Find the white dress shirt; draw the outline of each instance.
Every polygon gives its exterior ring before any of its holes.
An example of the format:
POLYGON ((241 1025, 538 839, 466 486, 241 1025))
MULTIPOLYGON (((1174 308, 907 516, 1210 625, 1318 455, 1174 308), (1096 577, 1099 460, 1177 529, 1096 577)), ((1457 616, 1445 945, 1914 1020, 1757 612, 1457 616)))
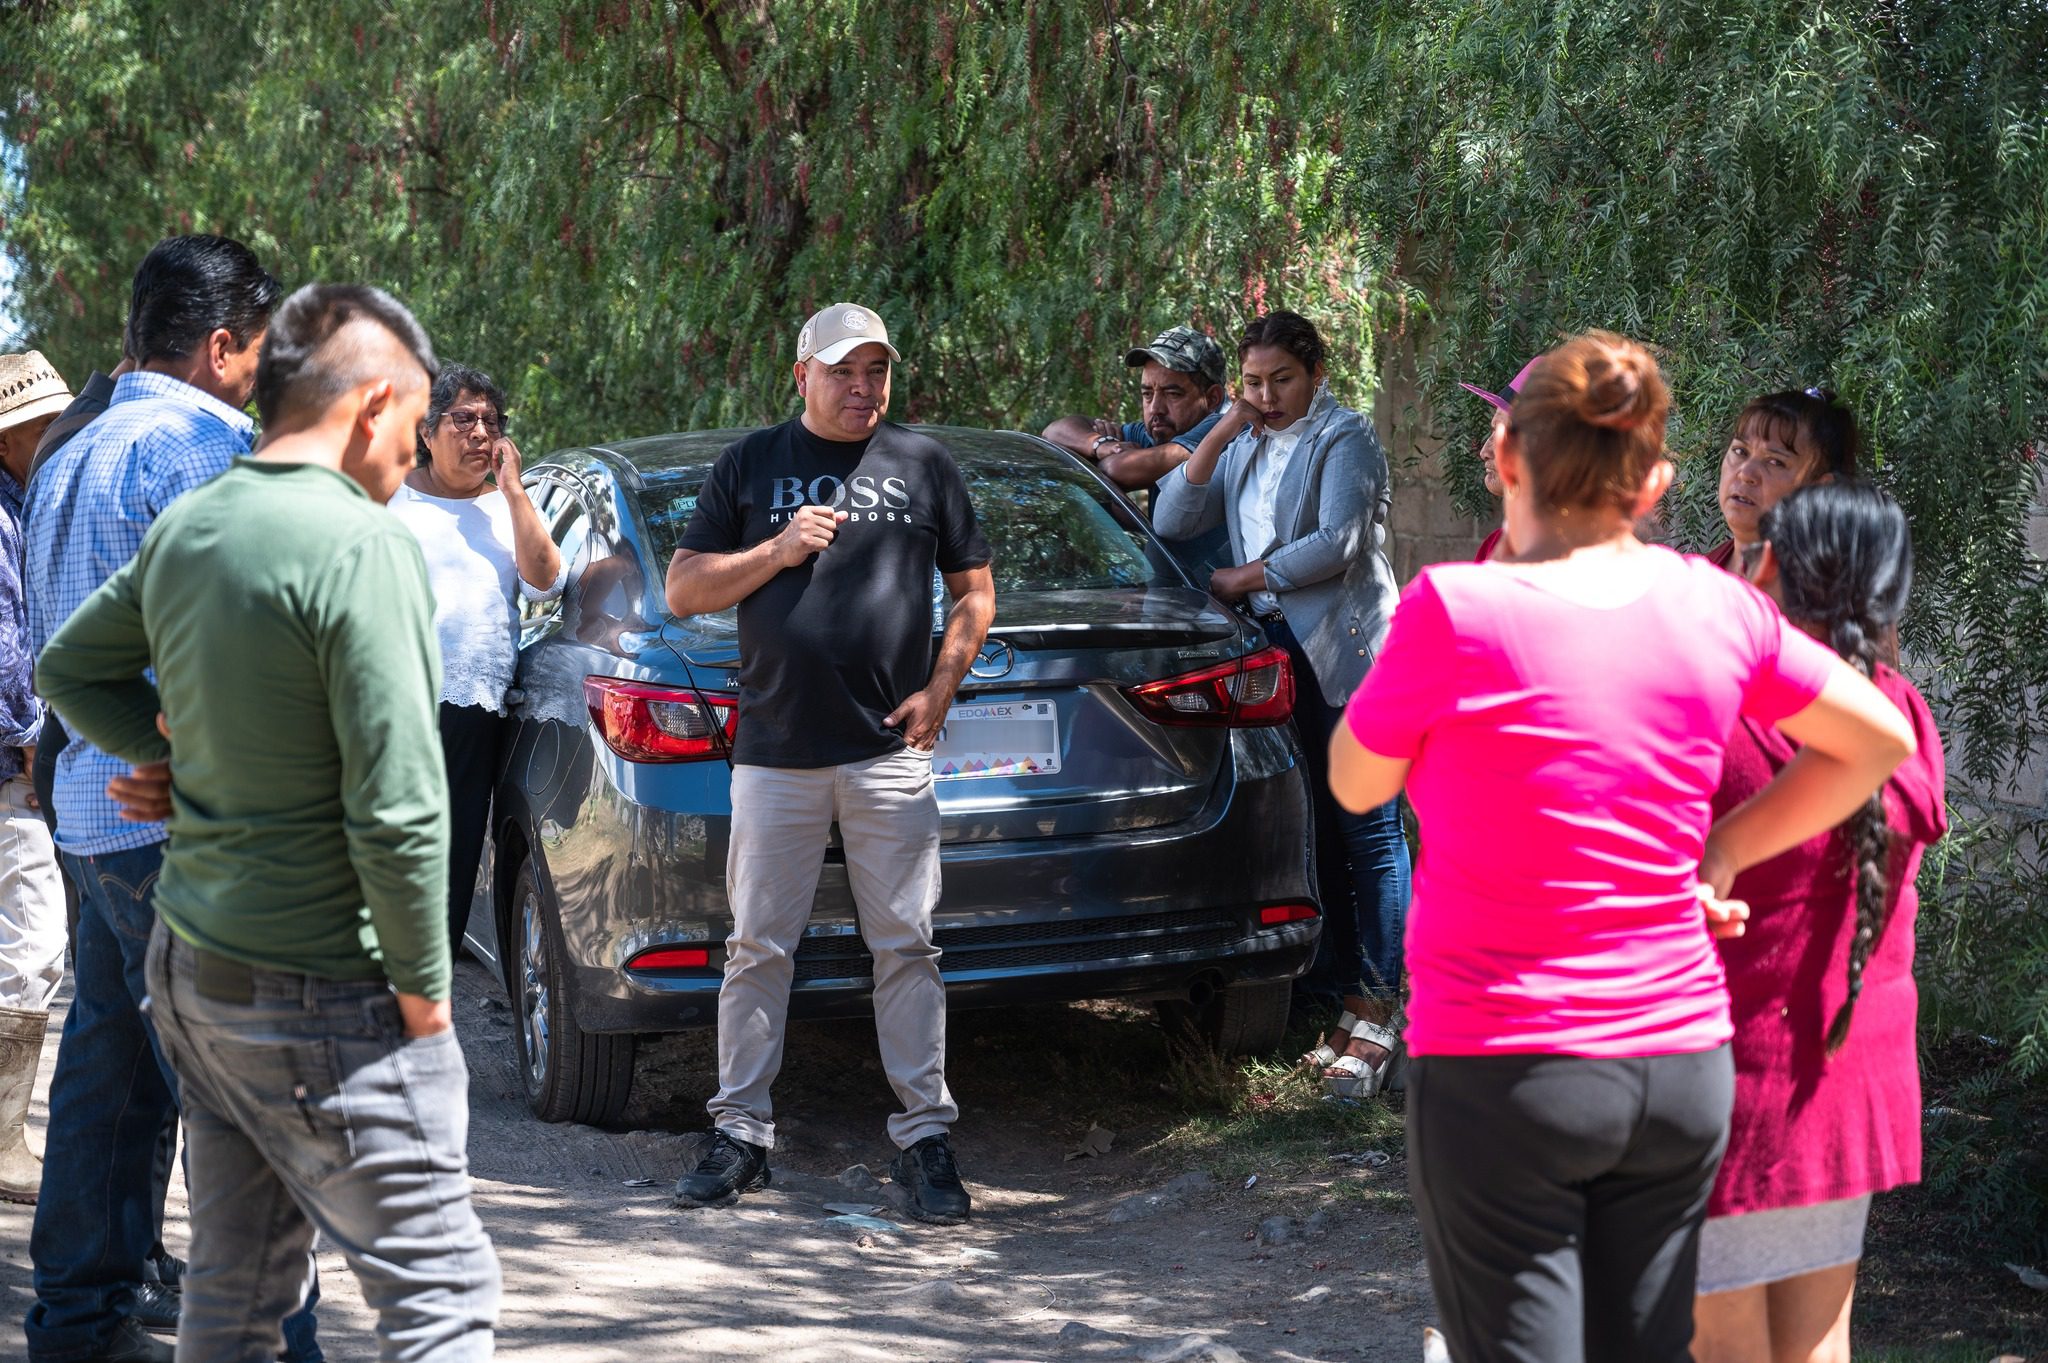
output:
MULTIPOLYGON (((1297 447, 1306 423, 1298 419, 1286 429, 1268 432, 1245 481, 1237 502, 1239 538, 1249 562, 1261 559, 1275 546, 1276 498, 1289 461, 1297 447)), ((1251 594, 1248 604, 1254 612, 1265 614, 1278 609, 1277 598, 1270 592, 1262 590, 1251 594)))

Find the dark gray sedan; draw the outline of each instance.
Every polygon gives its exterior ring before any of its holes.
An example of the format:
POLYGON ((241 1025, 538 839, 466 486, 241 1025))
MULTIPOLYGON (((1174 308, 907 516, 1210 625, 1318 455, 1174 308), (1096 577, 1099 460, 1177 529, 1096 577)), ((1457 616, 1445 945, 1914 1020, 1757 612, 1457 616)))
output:
MULTIPOLYGON (((956 454, 993 550, 999 609, 989 637, 949 715, 934 758, 943 820, 943 892, 934 927, 951 1000, 961 1008, 1104 996, 1157 1000, 1230 1053, 1269 1049, 1282 1038, 1292 978, 1305 968, 1321 927, 1311 864, 1309 794, 1290 717, 1295 682, 1284 653, 1190 582, 1128 502, 1083 462, 1028 435, 927 427, 956 454)), ((730 746, 737 724, 737 635, 732 612, 677 620, 664 608, 664 571, 711 462, 741 431, 650 438, 559 453, 530 468, 525 479, 571 570, 561 600, 523 607, 520 668, 487 852, 466 939, 501 972, 517 1014, 518 1053, 531 1107, 545 1120, 613 1121, 627 1102, 637 1034, 713 1025, 730 919, 725 896, 730 746)), ((809 929, 795 958, 794 1016, 864 1015, 871 1006, 871 960, 861 940, 835 832, 809 929)), ((945 605, 934 580, 934 630, 945 605)))

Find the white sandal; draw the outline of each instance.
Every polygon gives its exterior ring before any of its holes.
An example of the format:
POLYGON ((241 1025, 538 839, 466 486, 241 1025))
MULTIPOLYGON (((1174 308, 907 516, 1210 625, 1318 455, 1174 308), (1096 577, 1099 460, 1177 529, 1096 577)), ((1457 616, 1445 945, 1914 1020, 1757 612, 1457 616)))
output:
MULTIPOLYGON (((1351 1038, 1379 1046, 1387 1052, 1386 1058, 1376 1067, 1353 1055, 1335 1055, 1331 1061, 1325 1062, 1324 1084, 1327 1091, 1334 1096, 1357 1099, 1370 1098, 1383 1091, 1395 1068, 1396 1061, 1402 1050, 1402 1042, 1399 1034, 1386 1026, 1363 1019, 1351 1019, 1348 1030, 1351 1038)), ((1328 1051, 1325 1045, 1318 1050, 1328 1051)))
MULTIPOLYGON (((1341 1053, 1333 1049, 1326 1041, 1318 1044, 1312 1051, 1304 1055, 1299 1063, 1305 1066, 1311 1064, 1320 1069, 1331 1067, 1341 1058, 1341 1053)), ((1341 1013, 1333 1028, 1335 1032, 1340 1033, 1348 1039, 1352 1034, 1352 1029, 1361 1020, 1348 1010, 1341 1013)))

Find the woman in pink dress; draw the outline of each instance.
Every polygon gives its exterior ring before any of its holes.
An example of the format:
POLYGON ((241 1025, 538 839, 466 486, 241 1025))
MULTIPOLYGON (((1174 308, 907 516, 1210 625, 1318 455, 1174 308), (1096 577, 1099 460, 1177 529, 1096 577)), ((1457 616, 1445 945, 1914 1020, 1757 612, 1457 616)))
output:
POLYGON ((1669 394, 1650 354, 1625 338, 1596 332, 1549 352, 1526 379, 1497 448, 1511 552, 1494 562, 1428 567, 1406 591, 1383 650, 1331 744, 1331 784, 1344 806, 1369 808, 1406 789, 1421 820, 1422 850, 1405 947, 1410 975, 1407 1157, 1433 1288, 1457 1363, 1684 1363, 1688 1358, 1699 1229, 1727 1133, 1734 1085, 1728 995, 1709 923, 1736 928, 1742 909, 1725 899, 1735 875, 1841 823, 1915 750, 1912 728, 1870 680, 1786 621, 1761 592, 1701 560, 1640 542, 1632 531, 1673 477, 1662 447, 1669 394), (1777 778, 1707 832, 1728 738, 1741 717, 1781 729, 1803 746, 1777 778))
POLYGON ((1705 555, 1714 565, 1737 572, 1737 554, 1758 542, 1762 518, 1782 499, 1801 488, 1856 476, 1860 437, 1853 413, 1828 389, 1814 387, 1762 395, 1750 401, 1739 415, 1721 464, 1717 500, 1730 536, 1705 555))
MULTIPOLYGON (((1871 1194, 1919 1180, 1921 1108, 1916 1048, 1917 994, 1912 976, 1917 874, 1922 852, 1946 831, 1943 748, 1928 708, 1911 683, 1880 660, 1892 650, 1911 584, 1912 550, 1906 519, 1893 499, 1869 485, 1843 481, 1794 492, 1763 517, 1749 577, 1781 605, 1787 618, 1868 675, 1913 725, 1919 749, 1846 823, 1738 876, 1733 892, 1750 910, 1744 935, 1719 944, 1732 998, 1736 1092, 1730 1142, 1708 1209, 1699 1268, 1695 1357, 1700 1363, 1847 1363, 1852 1296, 1871 1194)), ((1773 780, 1799 751, 1783 734, 1745 719, 1732 734, 1714 807, 1717 814, 1737 807, 1773 780)))

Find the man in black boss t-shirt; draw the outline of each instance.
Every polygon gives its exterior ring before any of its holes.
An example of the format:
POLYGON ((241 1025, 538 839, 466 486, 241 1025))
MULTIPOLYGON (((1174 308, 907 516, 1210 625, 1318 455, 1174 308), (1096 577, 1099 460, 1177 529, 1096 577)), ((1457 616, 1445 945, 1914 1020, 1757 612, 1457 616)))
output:
POLYGON ((739 607, 740 693, 727 890, 734 921, 718 1009, 719 1091, 709 1104, 715 1136, 696 1169, 678 1183, 679 1202, 719 1207, 768 1182, 773 1132, 769 1089, 781 1063, 794 954, 810 915, 830 827, 837 820, 864 938, 875 960, 875 1009, 882 1062, 903 1108, 888 1126, 901 1152, 891 1169, 917 1216, 947 1223, 966 1219, 970 1209, 947 1135, 958 1111, 944 1080, 945 1000, 931 924, 939 893, 939 819, 930 754, 956 689, 985 638, 996 605, 989 554, 957 465, 938 441, 885 422, 894 350, 880 316, 855 304, 836 304, 813 316, 799 332, 795 380, 805 408, 799 418, 745 437, 719 455, 667 574, 667 605, 680 616, 739 607), (936 567, 954 600, 935 659, 932 643, 931 577, 936 567))

